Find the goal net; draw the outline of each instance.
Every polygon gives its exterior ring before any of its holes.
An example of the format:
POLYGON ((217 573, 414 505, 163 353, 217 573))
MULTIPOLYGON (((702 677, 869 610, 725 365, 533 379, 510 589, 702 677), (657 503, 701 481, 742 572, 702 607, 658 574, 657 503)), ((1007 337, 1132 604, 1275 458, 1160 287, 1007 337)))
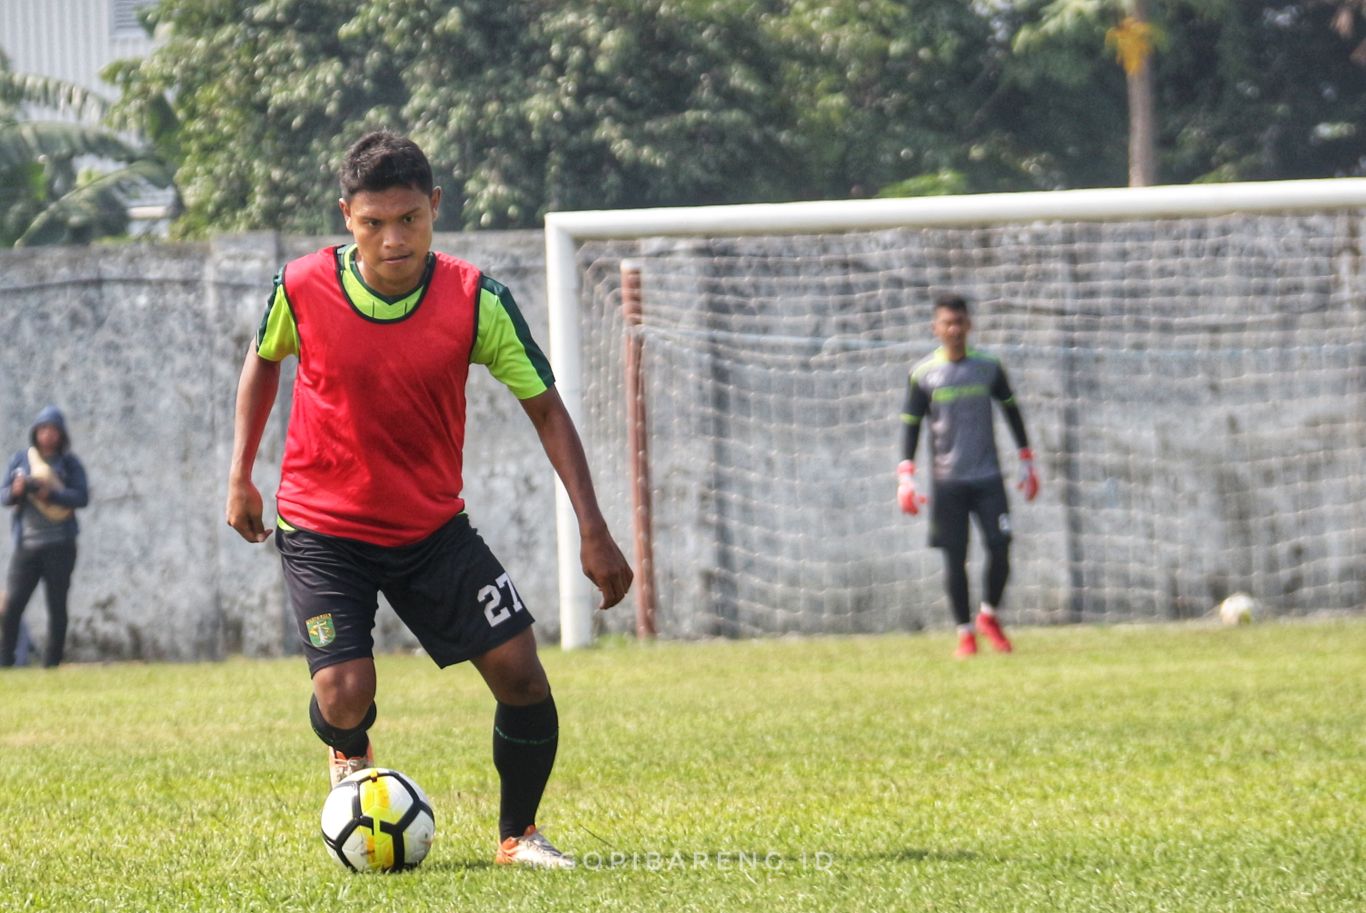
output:
MULTIPOLYGON (((907 371, 936 346, 929 329, 933 295, 959 291, 972 303, 972 344, 1000 356, 1022 407, 1044 487, 1029 505, 1012 489, 1012 574, 1003 609, 1016 621, 1049 622, 1180 618, 1203 615, 1229 593, 1245 590, 1276 615, 1360 608, 1366 600, 1366 302, 1366 182, 1352 180, 856 203, 560 215, 548 218, 548 255, 573 256, 570 280, 551 269, 552 355, 580 427, 604 512, 629 555, 632 537, 648 537, 659 633, 671 636, 743 636, 789 632, 883 632, 949 624, 940 553, 927 547, 927 518, 901 515, 894 492, 907 371), (623 262, 640 281, 639 318, 623 317, 623 262), (630 389, 639 389, 644 433, 637 444, 629 435, 630 389), (646 504, 632 498, 633 471, 649 481, 646 504)), ((566 644, 583 627, 588 596, 563 587, 566 644)), ((1008 483, 1016 470, 1013 442, 998 412, 997 441, 1008 483)), ((973 604, 980 598, 982 561, 975 529, 970 571, 973 604)), ((633 621, 626 607, 595 622, 627 630, 633 621)))

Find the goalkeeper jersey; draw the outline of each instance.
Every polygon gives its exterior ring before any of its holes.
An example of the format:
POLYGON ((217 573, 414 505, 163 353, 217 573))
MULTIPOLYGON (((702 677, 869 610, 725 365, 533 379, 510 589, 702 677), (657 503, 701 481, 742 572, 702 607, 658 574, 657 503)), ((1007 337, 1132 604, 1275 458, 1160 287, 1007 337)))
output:
POLYGON ((433 251, 417 289, 397 299, 376 293, 362 279, 353 244, 327 248, 287 264, 279 274, 256 335, 255 353, 274 362, 293 354, 299 359, 276 505, 283 520, 293 526, 383 546, 406 545, 425 538, 463 510, 462 479, 466 408, 465 387, 470 363, 483 364, 521 400, 536 396, 554 385, 553 374, 507 289, 464 261, 433 251))
MULTIPOLYGON (((941 347, 915 365, 911 372, 902 420, 914 430, 928 417, 933 478, 937 481, 975 481, 1001 476, 994 434, 992 398, 1011 411, 1015 405, 1014 396, 998 358, 981 350, 969 347, 961 360, 951 361, 941 347)), ((1022 424, 1015 430, 1021 447, 1026 446, 1022 424)), ((908 460, 914 456, 914 441, 918 435, 912 434, 908 460)))

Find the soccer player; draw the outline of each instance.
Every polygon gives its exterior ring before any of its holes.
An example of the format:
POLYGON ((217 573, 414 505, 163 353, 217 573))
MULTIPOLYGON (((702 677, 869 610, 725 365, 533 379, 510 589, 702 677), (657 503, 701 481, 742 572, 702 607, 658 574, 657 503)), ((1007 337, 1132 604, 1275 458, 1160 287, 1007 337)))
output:
POLYGON ((622 600, 633 574, 602 518, 579 437, 555 388, 553 375, 507 288, 464 261, 430 250, 440 198, 428 160, 415 143, 386 131, 364 135, 348 151, 340 170, 340 208, 354 242, 320 250, 283 266, 239 379, 226 522, 251 543, 267 539, 262 498, 250 475, 277 390, 282 359, 293 354, 299 362, 277 497, 276 543, 313 684, 310 723, 327 748, 332 782, 375 763, 368 731, 376 719, 376 674, 371 637, 379 591, 441 668, 467 660, 479 671, 495 699, 493 759, 501 781, 498 863, 563 869, 574 864, 537 830, 534 819, 556 755, 558 712, 535 645, 530 616, 509 576, 471 525, 461 496, 466 382, 471 363, 482 364, 518 397, 573 504, 580 525, 582 569, 600 591, 604 610, 622 600))
POLYGON ((941 346, 914 366, 910 372, 903 418, 902 460, 898 467, 898 498, 902 511, 915 516, 928 499, 917 490, 914 461, 922 422, 928 415, 932 458, 933 497, 930 501, 930 546, 943 550, 946 588, 958 633, 957 658, 966 659, 978 651, 971 619, 966 565, 970 515, 975 515, 988 552, 983 599, 975 628, 1001 653, 1013 649, 997 618, 1009 572, 1008 552, 1011 536, 1007 499, 994 438, 992 398, 1000 402, 1019 451, 1021 489, 1027 502, 1037 497, 1039 483, 1021 414, 998 358, 967 345, 971 324, 966 301, 958 295, 942 295, 935 300, 932 329, 941 346))

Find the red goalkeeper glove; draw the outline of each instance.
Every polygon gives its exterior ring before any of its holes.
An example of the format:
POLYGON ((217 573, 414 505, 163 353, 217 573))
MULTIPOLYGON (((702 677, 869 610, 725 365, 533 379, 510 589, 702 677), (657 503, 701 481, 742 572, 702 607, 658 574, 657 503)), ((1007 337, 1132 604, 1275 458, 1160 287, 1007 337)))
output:
POLYGON ((897 494, 899 504, 902 512, 913 515, 918 515, 921 506, 928 500, 917 492, 914 481, 915 465, 912 460, 903 460, 897 468, 897 477, 898 481, 897 494))
POLYGON ((1023 493, 1026 501, 1034 501, 1040 489, 1040 482, 1034 466, 1032 450, 1026 447, 1019 450, 1020 469, 1018 487, 1023 493))

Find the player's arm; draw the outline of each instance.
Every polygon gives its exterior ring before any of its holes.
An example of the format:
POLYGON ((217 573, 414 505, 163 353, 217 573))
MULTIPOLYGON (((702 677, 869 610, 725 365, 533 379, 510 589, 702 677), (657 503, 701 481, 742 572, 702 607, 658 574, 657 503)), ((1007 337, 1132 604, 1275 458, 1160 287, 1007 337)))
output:
POLYGON ((264 541, 271 533, 263 524, 263 498, 252 480, 252 472, 259 447, 278 389, 281 363, 261 358, 253 348, 246 356, 239 380, 234 421, 234 435, 226 504, 226 522, 246 540, 254 543, 264 541))
POLYGON ((539 395, 520 401, 536 430, 549 460, 564 485, 577 518, 581 541, 581 561, 585 574, 599 590, 602 596, 600 608, 605 609, 619 603, 629 590, 633 577, 631 568, 611 535, 597 501, 584 451, 571 417, 553 386, 539 395))
POLYGON ((991 389, 992 396, 1000 402, 1018 450, 1020 465, 1020 474, 1017 486, 1024 494, 1026 501, 1032 501, 1037 496, 1040 485, 1022 415, 1003 369, 998 367, 997 373, 991 389))
POLYGON ((903 425, 902 446, 902 459, 898 466, 898 502, 903 512, 915 515, 927 499, 917 491, 914 478, 915 470, 914 458, 924 417, 928 412, 930 397, 912 375, 908 380, 908 388, 901 416, 903 425))
POLYGON ((583 448, 573 422, 554 387, 554 379, 549 363, 534 339, 508 288, 484 275, 480 283, 477 330, 470 361, 483 365, 518 398, 537 432, 549 460, 564 485, 576 515, 580 531, 582 568, 603 596, 600 608, 609 608, 625 597, 632 581, 632 570, 613 539, 599 508, 583 448))
POLYGON ((901 449, 903 461, 914 461, 923 420, 929 409, 930 397, 913 376, 908 379, 907 391, 900 418, 903 424, 902 445, 901 449))
POLYGON ((289 354, 299 355, 298 329, 283 288, 283 271, 276 279, 275 288, 268 301, 253 344, 247 353, 239 379, 234 420, 234 435, 225 512, 227 523, 249 542, 263 542, 270 534, 263 521, 263 498, 251 479, 262 436, 278 391, 281 360, 289 354))

